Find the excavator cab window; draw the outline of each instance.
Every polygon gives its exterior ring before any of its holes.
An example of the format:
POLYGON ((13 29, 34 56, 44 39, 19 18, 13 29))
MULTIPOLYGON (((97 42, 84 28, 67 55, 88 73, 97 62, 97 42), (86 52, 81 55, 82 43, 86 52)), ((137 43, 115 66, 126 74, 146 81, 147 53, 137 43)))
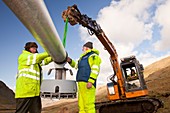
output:
POLYGON ((123 68, 122 68, 124 72, 123 77, 124 75, 125 87, 127 90, 139 89, 140 87, 139 76, 137 75, 139 75, 136 68, 134 66, 132 67, 128 67, 131 65, 126 65, 128 66, 123 66, 123 68))
POLYGON ((120 65, 122 70, 123 80, 124 78, 124 84, 126 91, 131 91, 140 90, 142 89, 142 85, 140 81, 140 77, 141 79, 140 74, 140 66, 137 65, 136 60, 135 58, 131 59, 131 58, 128 59, 127 57, 126 61, 122 61, 120 65))

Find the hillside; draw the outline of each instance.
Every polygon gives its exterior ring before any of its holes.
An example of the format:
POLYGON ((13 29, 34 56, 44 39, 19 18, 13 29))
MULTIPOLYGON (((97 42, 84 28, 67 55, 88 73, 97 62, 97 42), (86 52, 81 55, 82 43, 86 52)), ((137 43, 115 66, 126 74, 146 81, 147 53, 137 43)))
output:
POLYGON ((144 72, 145 78, 149 76, 151 74, 157 71, 166 67, 170 66, 170 56, 165 58, 164 58, 151 64, 146 67, 145 66, 145 71, 144 72))
MULTIPOLYGON (((164 108, 160 108, 157 112, 158 113, 170 113, 170 89, 170 82, 169 84, 170 78, 170 57, 167 57, 150 65, 146 67, 145 68, 145 72, 146 78, 145 76, 146 83, 148 87, 149 92, 149 96, 158 98, 162 100, 164 104, 164 108)), ((78 111, 77 103, 77 99, 73 99, 71 102, 68 100, 62 100, 58 103, 59 102, 55 102, 52 106, 46 107, 44 107, 42 113, 77 113, 78 111)), ((107 99, 107 95, 106 86, 101 86, 103 87, 99 87, 97 91, 96 100, 97 102, 106 101, 107 99)))
POLYGON ((149 78, 146 78, 146 82, 148 87, 150 96, 152 96, 160 98, 164 103, 164 108, 162 108, 157 112, 160 113, 170 113, 170 82, 169 84, 170 78, 170 66, 168 66, 166 67, 155 72, 154 72, 147 77, 149 78))
POLYGON ((1 81, 0 82, 0 113, 12 113, 10 112, 14 111, 16 104, 15 106, 14 92, 5 85, 6 84, 1 81))

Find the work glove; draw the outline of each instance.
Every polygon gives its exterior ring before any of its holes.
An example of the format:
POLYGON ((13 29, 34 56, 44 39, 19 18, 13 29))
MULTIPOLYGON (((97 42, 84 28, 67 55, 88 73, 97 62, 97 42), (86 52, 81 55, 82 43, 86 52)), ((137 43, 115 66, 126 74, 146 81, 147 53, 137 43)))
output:
POLYGON ((67 62, 70 64, 72 61, 73 60, 69 57, 67 57, 67 62))

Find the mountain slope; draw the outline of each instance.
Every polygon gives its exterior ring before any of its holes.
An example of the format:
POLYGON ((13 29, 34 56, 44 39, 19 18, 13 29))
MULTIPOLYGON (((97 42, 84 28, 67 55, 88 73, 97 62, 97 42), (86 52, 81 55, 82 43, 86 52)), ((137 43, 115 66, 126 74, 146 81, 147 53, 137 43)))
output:
POLYGON ((166 67, 155 72, 154 72, 147 77, 149 78, 146 78, 146 82, 148 87, 150 97, 151 96, 156 97, 162 100, 164 104, 164 108, 159 109, 158 112, 159 113, 170 113, 170 82, 169 84, 170 78, 170 66, 168 66, 166 67))
POLYGON ((170 56, 165 58, 164 58, 151 64, 146 67, 145 68, 145 72, 144 70, 145 79, 147 77, 154 72, 155 72, 166 67, 170 66, 170 56))
POLYGON ((5 83, 4 84, 1 80, 0 82, 0 113, 5 113, 6 110, 8 113, 9 113, 10 110, 14 111, 14 110, 16 107, 15 99, 14 96, 14 92, 10 89, 8 89, 10 88, 6 86, 5 83))

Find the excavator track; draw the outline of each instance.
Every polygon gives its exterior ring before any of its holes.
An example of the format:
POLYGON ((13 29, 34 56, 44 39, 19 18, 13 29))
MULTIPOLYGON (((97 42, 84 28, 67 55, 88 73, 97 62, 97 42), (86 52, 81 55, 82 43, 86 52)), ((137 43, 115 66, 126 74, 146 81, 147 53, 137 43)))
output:
POLYGON ((144 97, 142 98, 128 99, 124 100, 110 101, 103 102, 99 103, 96 103, 96 108, 98 112, 99 113, 114 113, 112 112, 117 113, 156 113, 156 112, 159 108, 163 107, 163 102, 156 98, 144 97))

